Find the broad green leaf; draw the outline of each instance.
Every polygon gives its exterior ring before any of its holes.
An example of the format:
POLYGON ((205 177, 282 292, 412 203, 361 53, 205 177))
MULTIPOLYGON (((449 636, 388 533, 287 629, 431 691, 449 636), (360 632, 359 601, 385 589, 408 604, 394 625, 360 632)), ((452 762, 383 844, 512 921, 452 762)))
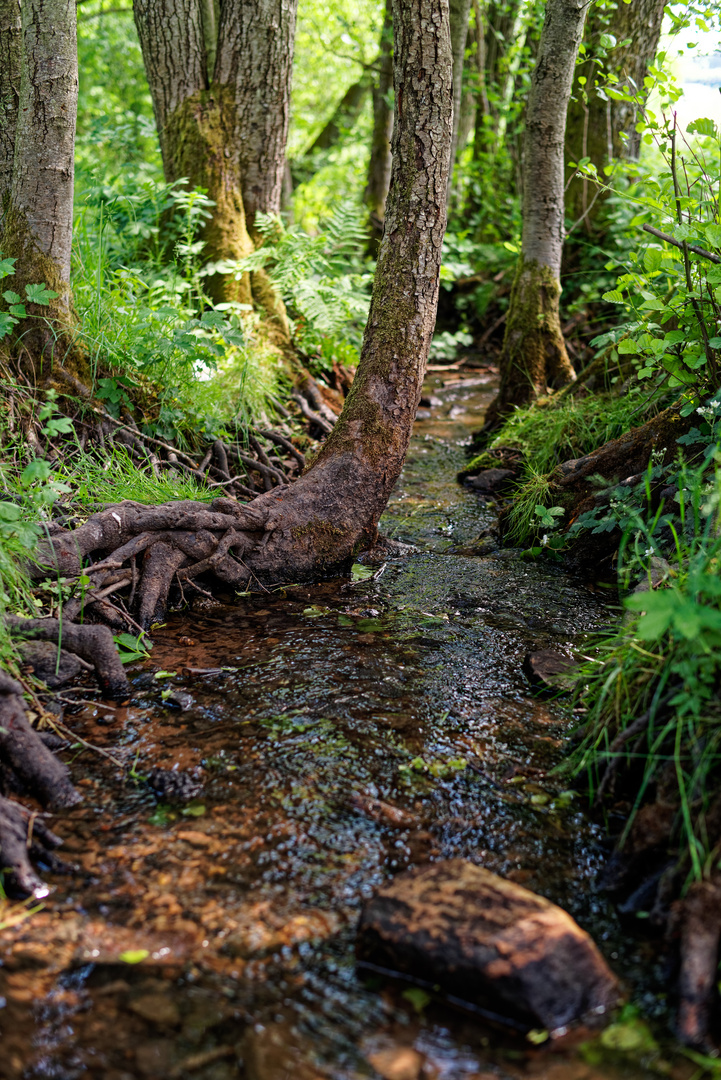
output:
POLYGON ((5 277, 14 275, 15 273, 14 265, 17 260, 14 258, 7 258, 5 259, 0 259, 0 279, 5 277))
POLYGON ((47 288, 44 283, 38 284, 26 285, 25 289, 28 301, 40 305, 47 306, 51 300, 56 298, 59 294, 47 288))
POLYGON ((20 507, 13 503, 5 502, 0 502, 0 522, 14 522, 20 519, 22 515, 22 511, 20 507))
POLYGON ((689 124, 686 131, 691 134, 695 133, 704 136, 714 136, 716 133, 716 126, 713 120, 706 118, 698 118, 689 124))
POLYGON ((715 223, 711 223, 706 226, 704 230, 707 239, 714 247, 721 247, 721 225, 715 223))
POLYGON ((21 475, 21 481, 24 486, 28 486, 34 482, 39 481, 44 481, 48 479, 51 471, 49 463, 43 459, 36 458, 26 466, 21 475))
POLYGON ((612 290, 603 294, 603 300, 610 303, 619 304, 623 303, 624 299, 622 293, 618 290, 612 290))
POLYGON ((617 350, 620 355, 635 355, 638 351, 637 343, 629 339, 627 339, 619 342, 617 346, 617 350))
POLYGON ((22 296, 11 290, 5 290, 2 295, 6 302, 10 304, 17 304, 22 303, 23 299, 22 296))
POLYGON ((644 254, 644 267, 648 273, 653 273, 659 270, 662 262, 662 252, 656 248, 648 248, 644 254))

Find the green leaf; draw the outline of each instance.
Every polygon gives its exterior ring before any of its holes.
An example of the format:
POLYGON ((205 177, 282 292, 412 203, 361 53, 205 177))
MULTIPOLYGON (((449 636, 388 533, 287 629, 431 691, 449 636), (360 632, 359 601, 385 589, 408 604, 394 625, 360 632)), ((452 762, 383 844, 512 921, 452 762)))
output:
POLYGON ((619 355, 633 355, 639 352, 636 342, 626 338, 618 343, 617 348, 619 355))
POLYGON ((404 990, 401 996, 412 1005, 416 1013, 420 1014, 431 1001, 431 995, 424 990, 418 987, 413 987, 404 990))
POLYGON ((16 293, 11 290, 5 290, 2 295, 5 300, 10 304, 17 304, 22 303, 22 296, 16 293))
POLYGON ((137 964, 148 958, 150 954, 148 950, 144 949, 137 949, 135 950, 127 950, 120 954, 118 958, 121 962, 129 964, 137 964))
POLYGON ((707 239, 714 247, 721 247, 721 225, 713 223, 706 225, 704 231, 707 239))
POLYGON ((648 248, 644 254, 644 267, 648 273, 654 273, 660 269, 662 261, 662 252, 656 248, 648 248))
POLYGON ((205 805, 196 802, 192 802, 185 807, 181 812, 182 816, 199 818, 205 815, 206 811, 205 805))
POLYGON ((359 563, 353 563, 351 570, 351 577, 354 582, 368 579, 372 577, 375 571, 371 567, 367 567, 359 563))
POLYGON ((602 48, 614 48, 617 42, 615 36, 607 33, 604 33, 600 35, 599 43, 602 48))
POLYGON ((175 671, 158 670, 160 671, 155 672, 154 677, 155 680, 159 680, 167 678, 173 677, 178 673, 175 671))
POLYGON ((0 259, 0 279, 5 277, 14 275, 15 273, 14 265, 17 260, 14 258, 7 258, 5 259, 0 259))
POLYGON ((49 478, 51 471, 49 463, 43 459, 35 458, 26 466, 21 475, 21 482, 24 487, 28 487, 33 483, 37 481, 44 481, 49 478))
POLYGON ((0 522, 14 522, 19 520, 22 515, 22 511, 20 507, 13 503, 5 502, 0 502, 0 522))
POLYGON ((603 294, 602 299, 607 302, 617 304, 625 303, 622 293, 618 290, 612 290, 603 294))
POLYGON ((26 285, 25 288, 26 295, 29 302, 47 306, 51 300, 58 297, 58 293, 46 288, 45 283, 40 284, 26 285))
POLYGON ((704 136, 714 136, 716 133, 716 126, 713 120, 706 118, 699 118, 689 124, 686 131, 691 134, 695 133, 704 136))

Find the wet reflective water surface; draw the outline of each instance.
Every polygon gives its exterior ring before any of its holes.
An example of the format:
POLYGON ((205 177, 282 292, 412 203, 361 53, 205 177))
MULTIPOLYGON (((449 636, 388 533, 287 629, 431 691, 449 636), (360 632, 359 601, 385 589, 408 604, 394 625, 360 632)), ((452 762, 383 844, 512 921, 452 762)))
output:
MULTIPOLYGON (((561 776, 548 777, 572 720, 567 703, 534 698, 520 667, 525 653, 533 648, 569 645, 609 618, 595 594, 557 570, 531 563, 495 545, 495 508, 455 483, 467 438, 489 398, 487 374, 470 379, 431 377, 427 386, 444 403, 418 423, 407 464, 381 526, 386 535, 416 545, 416 553, 371 567, 374 577, 289 587, 220 605, 202 597, 153 634, 152 660, 131 668, 135 697, 125 710, 89 704, 65 718, 93 749, 78 747, 71 767, 85 799, 55 822, 74 875, 45 875, 55 888, 44 908, 19 927, 0 933, 0 1076, 54 1080, 196 1077, 205 1080, 380 1076, 388 1080, 445 1080, 523 1076, 567 1080, 652 1075, 641 1061, 601 1054, 581 1031, 548 1050, 411 990, 358 978, 354 964, 354 929, 362 902, 392 873, 429 860, 463 856, 562 903, 593 935, 617 971, 628 979, 654 956, 644 943, 624 943, 609 904, 593 891, 593 878, 604 856, 603 838, 561 776)), ((684 1067, 665 1065, 666 1075, 685 1076, 684 1067)))

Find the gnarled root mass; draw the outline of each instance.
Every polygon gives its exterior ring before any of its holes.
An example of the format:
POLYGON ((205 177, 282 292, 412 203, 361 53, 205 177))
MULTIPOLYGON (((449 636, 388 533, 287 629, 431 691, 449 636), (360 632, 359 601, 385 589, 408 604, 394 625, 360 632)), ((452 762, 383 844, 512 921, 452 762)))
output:
POLYGON ((68 770, 50 751, 28 721, 25 712, 22 687, 5 672, 0 670, 0 784, 4 792, 0 799, 0 869, 8 874, 11 888, 25 894, 42 892, 43 886, 31 866, 30 857, 36 857, 51 865, 56 862, 51 852, 60 842, 36 814, 5 797, 11 789, 36 798, 42 805, 57 809, 74 805, 81 799, 70 780, 68 770))

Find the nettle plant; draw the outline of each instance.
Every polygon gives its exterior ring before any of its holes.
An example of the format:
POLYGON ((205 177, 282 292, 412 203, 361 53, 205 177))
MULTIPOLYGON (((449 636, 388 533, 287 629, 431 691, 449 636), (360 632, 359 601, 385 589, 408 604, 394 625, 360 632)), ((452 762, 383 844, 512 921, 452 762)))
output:
MULTIPOLYGON (((3 291, 2 297, 8 306, 6 311, 0 310, 0 340, 6 338, 20 321, 27 317, 26 303, 30 303, 41 306, 48 306, 51 301, 59 295, 46 287, 45 283, 25 285, 25 297, 9 289, 3 291)), ((17 260, 13 258, 0 258, 0 280, 15 275, 14 265, 17 260)))

